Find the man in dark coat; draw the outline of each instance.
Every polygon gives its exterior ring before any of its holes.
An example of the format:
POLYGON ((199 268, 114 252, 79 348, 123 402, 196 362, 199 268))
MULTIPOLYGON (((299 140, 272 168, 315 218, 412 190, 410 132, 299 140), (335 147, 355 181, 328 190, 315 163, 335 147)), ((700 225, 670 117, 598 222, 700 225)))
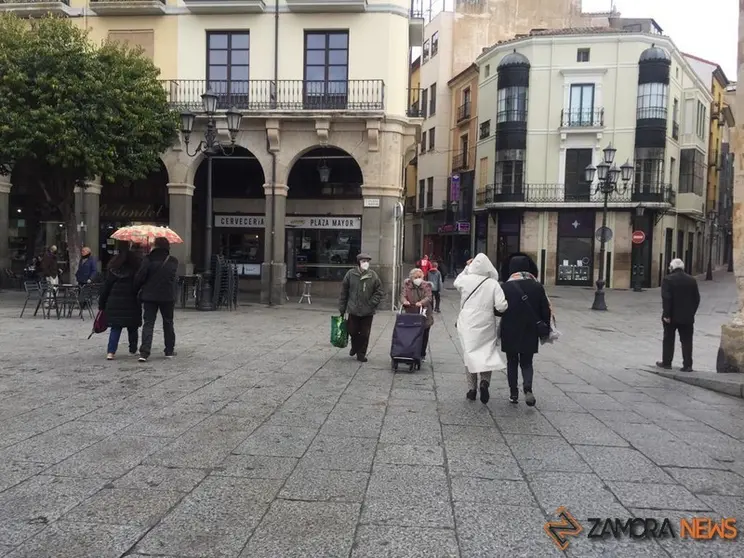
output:
POLYGON ((365 253, 361 253, 357 256, 358 266, 349 270, 344 277, 339 303, 339 312, 341 316, 348 313, 347 327, 351 342, 350 356, 355 356, 359 362, 367 362, 367 352, 373 317, 384 296, 384 292, 381 281, 376 272, 370 269, 371 256, 365 253))
POLYGON ((127 249, 127 245, 121 245, 118 255, 111 260, 108 267, 106 279, 99 296, 99 309, 105 312, 110 331, 107 352, 107 360, 113 360, 117 350, 123 328, 127 328, 128 336, 129 353, 133 355, 137 353, 138 337, 138 329, 141 325, 141 305, 138 300, 134 288, 134 278, 141 264, 141 259, 127 249))
POLYGON ((700 304, 700 294, 696 279, 684 271, 684 262, 677 258, 670 261, 670 273, 663 279, 661 289, 663 312, 662 310, 663 333, 663 353, 662 360, 656 363, 658 367, 671 370, 674 353, 675 338, 678 330, 682 349, 683 363, 682 372, 692 372, 693 337, 695 316, 700 304))
POLYGON ((169 254, 170 243, 165 237, 157 237, 154 242, 154 249, 144 258, 134 281, 134 287, 143 305, 143 317, 142 340, 139 361, 146 362, 150 356, 154 329, 154 324, 159 310, 163 322, 163 326, 166 358, 172 358, 175 354, 175 346, 174 315, 176 280, 178 265, 178 260, 169 254))
POLYGON ((59 271, 57 255, 57 247, 53 245, 49 247, 42 258, 39 266, 41 274, 47 281, 50 284, 56 285, 58 282, 59 271))
POLYGON ((549 301, 543 287, 530 270, 536 270, 535 264, 527 255, 515 254, 509 258, 509 274, 504 278, 503 291, 508 303, 508 308, 501 318, 500 327, 501 348, 507 355, 507 374, 510 391, 510 402, 518 403, 518 370, 521 366, 525 401, 528 406, 534 406, 536 401, 532 391, 533 371, 533 356, 538 353, 539 341, 537 322, 551 323, 551 313, 549 301))

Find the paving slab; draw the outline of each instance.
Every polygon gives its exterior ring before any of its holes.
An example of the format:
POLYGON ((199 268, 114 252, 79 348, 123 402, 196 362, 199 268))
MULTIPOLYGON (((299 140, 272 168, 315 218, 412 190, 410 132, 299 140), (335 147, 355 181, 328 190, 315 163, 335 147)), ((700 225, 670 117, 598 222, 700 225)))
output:
MULTIPOLYGON (((157 357, 145 365, 125 357, 106 363, 103 338, 86 343, 90 322, 17 319, 17 299, 3 292, 0 299, 0 553, 37 558, 47 556, 111 557, 216 558, 241 556, 435 558, 499 556, 561 556, 542 528, 562 505, 583 522, 590 516, 744 516, 744 403, 740 399, 650 371, 661 350, 660 292, 607 291, 608 313, 590 311, 592 290, 551 286, 548 290, 564 334, 556 344, 542 347, 535 360, 535 407, 509 403, 505 372, 494 373, 489 404, 467 401, 463 364, 454 323, 459 297, 447 290, 431 333, 431 354, 420 372, 392 373, 388 357, 394 314, 381 310, 374 319, 369 363, 362 364, 327 343, 329 306, 267 308, 248 303, 233 312, 177 311, 178 357, 171 362, 157 357), (54 367, 43 355, 55 353, 54 367)), ((713 282, 700 282, 702 297, 694 341, 696 378, 713 378, 720 328, 735 307, 731 275, 717 274, 713 282)), ((594 541, 575 536, 565 556, 737 557, 736 545, 620 540, 594 541)))

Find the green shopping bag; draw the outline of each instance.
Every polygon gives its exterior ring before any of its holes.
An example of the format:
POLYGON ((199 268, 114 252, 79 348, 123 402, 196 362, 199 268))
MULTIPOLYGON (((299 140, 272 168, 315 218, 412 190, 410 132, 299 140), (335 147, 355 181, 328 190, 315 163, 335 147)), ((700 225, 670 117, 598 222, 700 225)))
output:
POLYGON ((348 335, 346 322, 343 316, 331 316, 331 334, 330 339, 331 343, 334 347, 341 348, 347 347, 348 341, 348 335))

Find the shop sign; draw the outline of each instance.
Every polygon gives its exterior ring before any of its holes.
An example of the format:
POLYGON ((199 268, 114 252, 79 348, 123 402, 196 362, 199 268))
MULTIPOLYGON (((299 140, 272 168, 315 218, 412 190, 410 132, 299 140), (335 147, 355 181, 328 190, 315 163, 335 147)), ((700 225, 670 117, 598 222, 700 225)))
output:
POLYGON ((215 215, 215 221, 214 226, 219 227, 254 228, 265 228, 265 216, 233 215, 215 215))
POLYGON ((356 230, 361 229, 361 217, 352 217, 300 216, 302 217, 287 216, 285 220, 285 226, 290 228, 311 229, 327 229, 356 230))
POLYGON ((438 229, 438 233, 450 233, 455 231, 455 225, 449 224, 441 226, 438 229))
POLYGON ((457 228, 458 232, 468 233, 470 230, 471 225, 470 222, 466 221, 460 221, 458 222, 457 223, 457 228))
POLYGON ((379 208, 380 206, 380 199, 378 198, 365 198, 363 204, 364 208, 379 208))
POLYGON ((450 181, 450 201, 459 201, 460 197, 460 174, 452 174, 450 181))
POLYGON ((237 264, 239 275, 244 276, 261 276, 261 264, 237 264))
POLYGON ((152 204, 144 205, 138 205, 118 204, 114 205, 102 204, 99 211, 100 217, 105 219, 126 220, 152 220, 157 219, 163 216, 166 209, 164 205, 156 205, 152 204))

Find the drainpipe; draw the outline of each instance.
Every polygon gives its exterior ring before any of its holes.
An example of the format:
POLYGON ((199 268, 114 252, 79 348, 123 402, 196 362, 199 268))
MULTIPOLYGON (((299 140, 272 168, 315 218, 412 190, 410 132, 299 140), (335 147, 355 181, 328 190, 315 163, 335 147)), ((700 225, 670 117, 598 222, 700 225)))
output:
MULTIPOLYGON (((276 203, 275 199, 276 171, 277 166, 276 161, 276 153, 270 149, 269 141, 267 136, 267 150, 272 159, 271 172, 271 227, 269 281, 269 306, 273 306, 274 263, 276 250, 275 245, 276 219, 276 203)), ((278 56, 279 40, 279 1, 275 0, 274 19, 274 100, 273 104, 276 106, 278 91, 279 54, 278 56)))

